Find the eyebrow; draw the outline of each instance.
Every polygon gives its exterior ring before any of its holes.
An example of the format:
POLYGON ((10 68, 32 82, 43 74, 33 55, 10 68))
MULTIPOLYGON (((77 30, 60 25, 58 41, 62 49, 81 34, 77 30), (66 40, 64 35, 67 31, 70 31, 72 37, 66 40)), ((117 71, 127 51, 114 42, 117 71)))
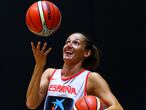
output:
MULTIPOLYGON (((65 41, 70 40, 70 38, 69 38, 65 41)), ((82 41, 79 39, 74 39, 77 40, 82 41)))

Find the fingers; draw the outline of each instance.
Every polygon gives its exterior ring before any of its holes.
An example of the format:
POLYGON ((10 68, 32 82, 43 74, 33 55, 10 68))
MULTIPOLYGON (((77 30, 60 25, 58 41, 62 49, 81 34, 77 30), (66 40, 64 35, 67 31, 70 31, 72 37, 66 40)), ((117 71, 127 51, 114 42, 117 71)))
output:
POLYGON ((34 55, 35 53, 35 47, 33 42, 31 42, 31 45, 32 49, 34 55))
POLYGON ((52 49, 53 48, 49 48, 45 53, 46 56, 49 54, 52 49))
POLYGON ((43 54, 46 49, 47 43, 45 42, 41 50, 41 54, 42 52, 43 54))
POLYGON ((31 45, 32 49, 34 55, 35 53, 40 51, 40 46, 41 42, 40 41, 38 42, 36 48, 33 42, 31 42, 31 45))
POLYGON ((42 42, 38 41, 36 49, 39 51, 40 51, 40 47, 41 43, 42 42))
POLYGON ((35 46, 33 42, 31 42, 31 47, 32 47, 33 54, 36 54, 37 53, 45 54, 47 57, 48 53, 52 50, 52 48, 49 48, 47 51, 46 48, 47 47, 47 43, 45 42, 43 46, 42 49, 39 48, 41 47, 41 42, 39 40, 36 47, 35 46), (46 51, 45 51, 46 50, 46 51))

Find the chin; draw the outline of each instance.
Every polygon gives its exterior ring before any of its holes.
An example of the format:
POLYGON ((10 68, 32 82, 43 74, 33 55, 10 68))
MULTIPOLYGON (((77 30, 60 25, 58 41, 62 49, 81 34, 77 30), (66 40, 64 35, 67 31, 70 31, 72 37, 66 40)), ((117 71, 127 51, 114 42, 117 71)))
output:
POLYGON ((74 59, 71 57, 64 57, 63 60, 66 61, 72 61, 74 59))
POLYGON ((65 60, 71 60, 73 58, 62 58, 65 60))
POLYGON ((73 56, 68 56, 64 55, 63 58, 65 60, 72 60, 73 58, 73 56))

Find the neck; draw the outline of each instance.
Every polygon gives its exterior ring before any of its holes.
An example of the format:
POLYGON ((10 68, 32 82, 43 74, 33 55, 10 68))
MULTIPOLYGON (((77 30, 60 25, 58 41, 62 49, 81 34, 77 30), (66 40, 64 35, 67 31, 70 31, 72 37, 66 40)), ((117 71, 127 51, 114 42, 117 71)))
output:
POLYGON ((72 65, 74 64, 71 65, 70 63, 70 65, 65 63, 63 66, 62 70, 62 74, 65 76, 70 76, 75 74, 82 70, 84 68, 82 68, 80 63, 76 64, 72 65))

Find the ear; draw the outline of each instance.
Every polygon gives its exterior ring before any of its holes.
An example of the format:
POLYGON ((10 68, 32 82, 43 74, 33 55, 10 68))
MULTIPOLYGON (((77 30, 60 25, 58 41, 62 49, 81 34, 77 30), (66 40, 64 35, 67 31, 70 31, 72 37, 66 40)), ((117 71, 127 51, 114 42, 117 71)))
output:
POLYGON ((86 58, 90 56, 91 54, 91 50, 88 50, 84 52, 84 57, 86 58))

